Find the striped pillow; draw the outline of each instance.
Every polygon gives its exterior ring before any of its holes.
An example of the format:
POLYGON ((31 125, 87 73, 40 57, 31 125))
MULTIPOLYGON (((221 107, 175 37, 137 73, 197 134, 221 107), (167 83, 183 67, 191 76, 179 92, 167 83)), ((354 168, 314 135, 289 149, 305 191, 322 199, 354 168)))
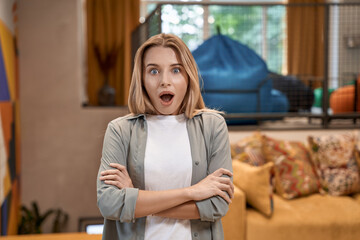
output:
POLYGON ((320 184, 310 157, 311 157, 308 150, 303 143, 294 141, 289 141, 277 140, 263 135, 263 149, 266 161, 274 163, 275 183, 275 187, 276 193, 286 199, 291 199, 312 194, 318 192, 320 188, 320 184))

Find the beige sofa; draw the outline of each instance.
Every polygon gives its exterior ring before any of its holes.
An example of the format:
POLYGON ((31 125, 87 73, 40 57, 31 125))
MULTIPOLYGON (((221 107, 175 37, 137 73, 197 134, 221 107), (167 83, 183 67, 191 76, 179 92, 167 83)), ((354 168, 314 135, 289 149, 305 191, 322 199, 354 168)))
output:
POLYGON ((331 196, 326 194, 314 193, 307 196, 298 197, 290 200, 284 198, 276 193, 273 194, 273 210, 271 216, 266 216, 258 210, 249 205, 249 196, 246 196, 246 190, 244 186, 251 185, 251 189, 256 189, 259 184, 253 182, 240 186, 236 174, 240 174, 236 170, 235 161, 234 163, 234 174, 235 196, 230 205, 228 213, 222 220, 225 238, 227 240, 297 240, 360 240, 360 193, 344 196, 331 196))
POLYGON ((225 238, 227 240, 268 240, 272 239, 277 240, 341 240, 356 240, 360 239, 360 195, 335 197, 331 196, 316 194, 296 199, 286 200, 274 193, 274 212, 270 218, 266 217, 256 210, 246 206, 245 192, 236 187, 235 196, 230 206, 228 213, 222 220, 225 238))

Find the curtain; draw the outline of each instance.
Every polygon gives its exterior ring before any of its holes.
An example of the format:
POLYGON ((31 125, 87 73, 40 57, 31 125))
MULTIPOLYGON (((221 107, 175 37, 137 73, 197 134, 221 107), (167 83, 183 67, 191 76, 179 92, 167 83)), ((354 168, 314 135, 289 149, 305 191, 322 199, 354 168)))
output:
MULTIPOLYGON (((322 79, 324 74, 324 10, 324 6, 314 6, 295 5, 287 7, 287 74, 296 75, 308 76, 322 79)), ((288 3, 324 3, 324 0, 288 0, 288 3)), ((312 83, 313 88, 321 85, 321 82, 312 83)))
POLYGON ((115 91, 115 105, 125 105, 127 102, 128 94, 131 78, 131 68, 132 64, 131 53, 131 33, 136 28, 139 23, 139 0, 87 0, 86 4, 87 14, 87 33, 88 75, 87 90, 89 105, 98 105, 98 92, 104 85, 106 81, 115 91))

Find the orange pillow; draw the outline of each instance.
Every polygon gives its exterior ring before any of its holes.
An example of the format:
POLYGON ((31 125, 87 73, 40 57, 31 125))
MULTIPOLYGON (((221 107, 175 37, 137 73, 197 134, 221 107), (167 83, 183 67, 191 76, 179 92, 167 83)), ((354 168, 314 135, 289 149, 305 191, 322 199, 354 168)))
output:
POLYGON ((257 167, 241 162, 238 160, 233 160, 233 179, 234 185, 244 191, 246 198, 246 202, 253 207, 266 216, 270 217, 273 211, 272 185, 271 184, 271 170, 273 166, 273 163, 268 163, 262 166, 257 167))
MULTIPOLYGON (((354 94, 355 90, 355 86, 353 85, 349 85, 340 88, 336 90, 331 94, 330 99, 330 106, 334 114, 339 113, 355 112, 354 111, 354 102, 355 98, 354 94)), ((358 83, 358 90, 357 109, 356 109, 359 113, 360 109, 360 76, 357 85, 358 83)))

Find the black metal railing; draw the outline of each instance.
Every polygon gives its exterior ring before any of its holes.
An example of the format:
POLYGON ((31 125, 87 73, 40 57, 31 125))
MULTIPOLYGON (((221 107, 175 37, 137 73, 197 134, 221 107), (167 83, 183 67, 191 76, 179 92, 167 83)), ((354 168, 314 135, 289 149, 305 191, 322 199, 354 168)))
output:
MULTIPOLYGON (((323 46, 323 53, 324 71, 321 77, 300 75, 301 76, 290 76, 279 74, 280 78, 286 78, 291 80, 297 79, 313 92, 300 93, 299 88, 291 86, 285 81, 286 85, 281 86, 277 81, 277 88, 287 96, 290 104, 290 112, 278 113, 260 112, 259 101, 257 103, 256 112, 225 113, 225 117, 228 121, 243 119, 252 119, 257 121, 260 126, 263 121, 275 119, 296 118, 308 118, 307 124, 312 124, 312 119, 321 119, 321 124, 317 127, 324 128, 329 128, 336 127, 332 120, 341 119, 352 120, 348 123, 340 125, 343 127, 354 128, 359 126, 357 121, 360 117, 359 103, 360 95, 359 87, 360 81, 360 43, 360 29, 355 26, 360 26, 360 2, 344 3, 309 3, 303 4, 267 3, 256 4, 254 3, 228 3, 211 1, 207 2, 180 2, 175 4, 170 2, 159 1, 157 6, 146 19, 132 34, 132 52, 134 57, 137 48, 149 37, 162 32, 164 8, 170 5, 177 9, 196 6, 202 7, 207 9, 207 17, 212 6, 216 6, 216 10, 221 12, 221 8, 227 11, 231 8, 233 12, 223 13, 236 15, 240 8, 260 7, 269 12, 274 8, 284 11, 289 8, 319 7, 324 9, 323 19, 324 23, 323 46), (351 111, 337 111, 335 114, 329 101, 331 94, 348 85, 353 85, 353 90, 347 92, 344 99, 354 98, 348 103, 342 104, 352 104, 351 111), (322 93, 320 101, 318 95, 315 95, 315 90, 322 93), (310 102, 311 107, 307 101, 313 101, 313 104, 310 102), (337 67, 337 72, 332 70, 337 67), (329 91, 334 88, 334 92, 329 91), (313 105, 317 101, 317 106, 313 105)), ((207 23, 207 31, 213 34, 217 27, 216 22, 212 22, 211 24, 207 23)), ((240 29, 228 30, 221 26, 221 32, 226 34, 232 31, 236 36, 236 31, 243 31, 240 29)), ((220 88, 216 90, 207 91, 227 94, 220 88)), ((283 42, 287 40, 286 34, 278 41, 283 42)), ((182 23, 173 23, 168 26, 178 26, 182 23)), ((259 29, 259 34, 264 34, 264 29, 259 29)), ((272 76, 274 82, 280 79, 272 76)), ((244 93, 240 90, 234 90, 240 94, 244 93)), ((189 39, 189 33, 183 37, 189 39)), ((337 103, 343 99, 340 97, 337 103)), ((286 51, 286 46, 284 45, 284 51, 286 51)))

